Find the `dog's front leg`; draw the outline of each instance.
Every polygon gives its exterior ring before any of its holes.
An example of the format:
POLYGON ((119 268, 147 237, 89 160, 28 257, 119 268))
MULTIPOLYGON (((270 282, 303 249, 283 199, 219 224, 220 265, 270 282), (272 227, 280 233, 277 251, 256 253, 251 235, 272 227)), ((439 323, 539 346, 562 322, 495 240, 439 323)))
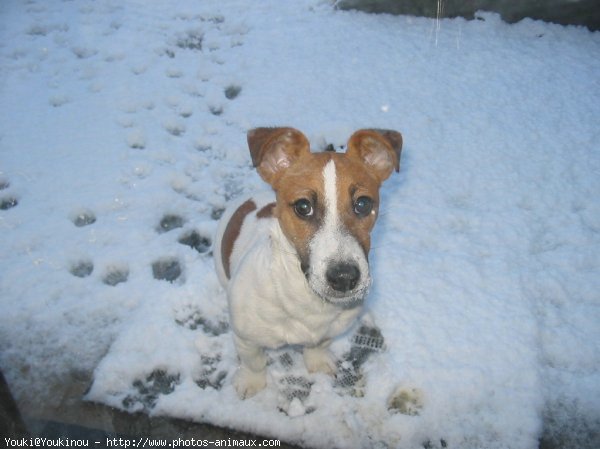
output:
POLYGON ((240 366, 234 378, 234 385, 238 394, 241 399, 245 399, 253 396, 260 391, 266 386, 266 355, 261 347, 254 344, 235 335, 234 340, 237 351, 240 361, 240 366))
POLYGON ((310 373, 321 372, 332 375, 337 371, 335 358, 329 349, 330 342, 332 341, 328 339, 316 346, 312 347, 304 347, 303 356, 306 368, 310 373))

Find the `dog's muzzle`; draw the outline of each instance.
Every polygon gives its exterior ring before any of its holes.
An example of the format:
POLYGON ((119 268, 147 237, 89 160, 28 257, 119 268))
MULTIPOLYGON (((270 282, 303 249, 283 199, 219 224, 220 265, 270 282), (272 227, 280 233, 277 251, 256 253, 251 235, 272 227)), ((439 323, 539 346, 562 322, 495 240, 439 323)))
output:
POLYGON ((356 264, 352 262, 336 262, 330 261, 327 266, 323 277, 312 271, 309 265, 302 264, 302 270, 312 291, 324 301, 333 305, 346 309, 351 309, 361 305, 366 297, 370 286, 370 278, 367 273, 366 279, 361 273, 360 267, 356 264))

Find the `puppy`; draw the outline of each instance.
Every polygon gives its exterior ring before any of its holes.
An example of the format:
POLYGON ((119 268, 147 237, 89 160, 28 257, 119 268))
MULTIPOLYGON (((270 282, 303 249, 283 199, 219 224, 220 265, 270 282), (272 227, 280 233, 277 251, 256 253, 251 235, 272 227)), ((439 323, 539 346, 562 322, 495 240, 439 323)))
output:
POLYGON ((290 345, 302 345, 305 365, 309 372, 335 373, 336 363, 328 348, 332 339, 346 331, 353 323, 359 314, 371 283, 368 261, 370 234, 378 215, 380 185, 394 170, 398 171, 402 140, 401 134, 392 130, 364 129, 355 132, 348 141, 346 153, 325 152, 311 153, 308 139, 299 131, 292 128, 257 128, 248 132, 247 139, 253 164, 262 178, 272 187, 272 191, 241 200, 225 212, 217 229, 214 252, 217 274, 227 292, 232 330, 240 364, 234 379, 235 387, 240 398, 250 398, 266 386, 266 356, 264 350, 290 345))

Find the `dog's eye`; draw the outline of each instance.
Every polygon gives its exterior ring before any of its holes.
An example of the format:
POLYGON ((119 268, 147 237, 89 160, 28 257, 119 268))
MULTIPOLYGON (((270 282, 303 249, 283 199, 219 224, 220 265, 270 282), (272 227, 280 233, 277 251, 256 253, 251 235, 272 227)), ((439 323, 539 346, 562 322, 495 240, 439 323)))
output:
POLYGON ((355 214, 361 217, 364 217, 371 213, 373 209, 373 201, 370 197, 362 196, 355 201, 354 206, 354 210, 355 214))
POLYGON ((306 199, 298 199, 294 204, 294 209, 297 215, 302 218, 307 218, 313 215, 314 212, 313 207, 310 201, 306 199))

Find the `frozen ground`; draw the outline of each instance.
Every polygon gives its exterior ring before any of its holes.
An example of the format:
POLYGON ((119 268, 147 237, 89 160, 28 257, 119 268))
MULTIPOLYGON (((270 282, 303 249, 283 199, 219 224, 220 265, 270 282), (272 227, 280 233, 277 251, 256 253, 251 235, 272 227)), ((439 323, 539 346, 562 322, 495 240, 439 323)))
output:
POLYGON ((527 20, 511 26, 486 13, 474 21, 382 16, 335 11, 327 1, 202 1, 6 1, 0 2, 0 305, 0 364, 19 401, 26 406, 57 401, 57 386, 89 376, 95 379, 86 398, 127 410, 215 423, 315 447, 535 448, 540 436, 564 447, 599 447, 600 408, 600 34, 527 20), (272 353, 268 389, 250 400, 238 401, 230 381, 236 366, 224 297, 213 271, 210 247, 216 220, 229 199, 264 186, 250 166, 244 132, 253 126, 286 124, 304 130, 318 150, 331 143, 339 147, 357 127, 386 127, 402 131, 405 141, 401 171, 383 187, 383 212, 375 232, 372 257, 375 283, 361 324, 333 344, 341 363, 337 379, 306 373, 294 348, 272 353))

